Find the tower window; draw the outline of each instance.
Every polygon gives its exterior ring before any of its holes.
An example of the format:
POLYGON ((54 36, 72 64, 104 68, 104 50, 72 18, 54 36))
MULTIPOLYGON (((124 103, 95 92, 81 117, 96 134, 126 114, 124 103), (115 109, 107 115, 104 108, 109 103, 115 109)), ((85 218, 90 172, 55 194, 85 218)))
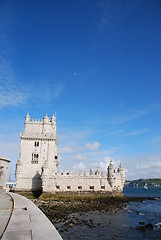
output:
POLYGON ((94 186, 90 186, 90 190, 94 190, 94 186))
POLYGON ((55 156, 55 160, 56 159, 59 157, 55 156))
POLYGON ((34 145, 35 147, 39 147, 39 142, 37 142, 35 141, 34 145))
POLYGON ((78 189, 81 190, 82 190, 82 186, 78 186, 78 189))
POLYGON ((38 160, 39 156, 38 154, 32 153, 32 163, 34 164, 38 164, 38 160))

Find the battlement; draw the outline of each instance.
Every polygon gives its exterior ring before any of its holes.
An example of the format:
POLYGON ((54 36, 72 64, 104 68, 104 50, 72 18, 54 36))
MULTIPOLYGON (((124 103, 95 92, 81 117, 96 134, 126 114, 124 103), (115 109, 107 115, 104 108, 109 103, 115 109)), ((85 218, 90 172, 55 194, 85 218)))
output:
POLYGON ((53 115, 51 119, 50 120, 46 113, 44 118, 40 120, 41 119, 32 119, 32 121, 28 112, 25 118, 25 129, 23 134, 24 138, 26 135, 29 139, 30 135, 33 139, 33 135, 41 137, 45 136, 46 137, 56 136, 56 118, 53 113, 53 115))
POLYGON ((81 178, 81 177, 84 178, 95 178, 99 177, 97 178, 107 177, 107 172, 104 171, 100 172, 98 171, 98 167, 97 170, 95 172, 91 171, 91 168, 90 170, 85 172, 81 171, 80 172, 74 171, 68 171, 70 172, 65 171, 59 172, 61 171, 55 172, 55 175, 63 178, 67 177, 71 177, 71 178, 75 177, 78 178, 76 177, 81 178))
POLYGON ((56 114, 52 116, 51 121, 49 118, 46 113, 45 117, 43 119, 39 119, 35 118, 31 119, 29 114, 28 112, 25 118, 25 124, 56 124, 56 114))
POLYGON ((30 121, 30 122, 35 123, 43 123, 43 120, 41 119, 36 120, 38 119, 33 119, 31 120, 30 121))

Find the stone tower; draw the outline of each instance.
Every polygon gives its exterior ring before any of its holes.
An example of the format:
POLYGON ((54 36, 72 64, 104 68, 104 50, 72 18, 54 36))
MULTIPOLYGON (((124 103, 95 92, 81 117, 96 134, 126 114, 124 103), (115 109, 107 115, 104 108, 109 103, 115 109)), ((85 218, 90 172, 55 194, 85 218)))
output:
POLYGON ((84 173, 80 171, 80 173, 73 171, 66 172, 66 171, 61 172, 57 171, 58 163, 57 137, 56 130, 56 119, 54 115, 52 116, 51 121, 47 115, 41 120, 31 120, 28 113, 25 118, 25 126, 24 133, 20 135, 21 142, 19 159, 16 166, 16 190, 25 191, 36 191, 41 190, 44 192, 113 192, 122 192, 125 180, 125 171, 121 163, 117 170, 111 160, 107 170, 102 172, 101 173, 98 168, 95 172, 91 170, 84 173))
POLYGON ((41 120, 31 120, 28 113, 25 118, 25 126, 24 133, 20 135, 21 142, 19 159, 16 165, 16 190, 23 190, 27 191, 32 190, 37 190, 42 188, 42 175, 44 171, 48 173, 50 168, 54 173, 58 165, 58 154, 57 145, 56 122, 56 118, 53 113, 51 121, 47 115, 41 120))

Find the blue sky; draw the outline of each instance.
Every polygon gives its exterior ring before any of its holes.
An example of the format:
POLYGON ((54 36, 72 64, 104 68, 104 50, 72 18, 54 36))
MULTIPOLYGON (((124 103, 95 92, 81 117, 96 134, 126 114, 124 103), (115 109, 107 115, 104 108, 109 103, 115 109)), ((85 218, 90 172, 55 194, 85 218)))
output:
POLYGON ((21 0, 0 0, 0 143, 0 155, 11 158, 9 171, 14 179, 14 168, 18 158, 20 142, 19 134, 24 128, 24 117, 29 111, 31 118, 43 118, 46 113, 51 117, 56 111, 57 121, 58 144, 60 156, 59 170, 88 170, 90 166, 95 169, 98 165, 102 171, 106 168, 111 158, 117 166, 121 160, 125 168, 127 179, 155 177, 160 177, 161 167, 161 28, 161 2, 157 0, 80 0, 76 1, 54 0, 35 0, 31 1, 21 0))

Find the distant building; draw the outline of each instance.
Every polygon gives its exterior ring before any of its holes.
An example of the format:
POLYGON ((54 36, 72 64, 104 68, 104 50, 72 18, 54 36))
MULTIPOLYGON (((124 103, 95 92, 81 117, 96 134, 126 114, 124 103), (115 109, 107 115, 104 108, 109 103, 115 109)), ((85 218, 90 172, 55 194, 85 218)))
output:
POLYGON ((101 192, 110 191, 117 191, 121 192, 123 188, 125 180, 125 171, 121 163, 117 171, 111 160, 108 167, 105 171, 100 173, 98 168, 94 173, 91 168, 90 171, 85 173, 81 172, 58 172, 57 169, 59 161, 59 158, 57 146, 56 121, 56 118, 53 114, 51 121, 47 115, 41 120, 31 120, 28 113, 25 118, 25 129, 23 134, 20 133, 21 142, 19 159, 16 165, 16 189, 23 191, 34 191, 42 189, 44 193, 45 192, 84 192, 103 191, 101 192))
POLYGON ((0 157, 0 190, 6 190, 6 185, 8 170, 8 165, 10 161, 10 160, 6 158, 0 157))
POLYGON ((16 182, 10 182, 12 181, 6 183, 6 187, 7 191, 14 191, 16 187, 16 182))

